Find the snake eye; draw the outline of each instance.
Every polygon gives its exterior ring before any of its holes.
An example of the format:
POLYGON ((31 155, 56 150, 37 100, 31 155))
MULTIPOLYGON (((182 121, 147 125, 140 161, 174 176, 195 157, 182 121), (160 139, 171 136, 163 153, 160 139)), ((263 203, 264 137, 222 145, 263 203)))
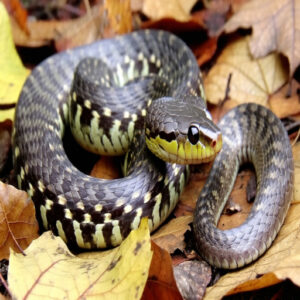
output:
POLYGON ((189 127, 188 132, 188 138, 191 143, 191 144, 196 145, 199 140, 199 131, 197 127, 192 125, 192 126, 189 127))

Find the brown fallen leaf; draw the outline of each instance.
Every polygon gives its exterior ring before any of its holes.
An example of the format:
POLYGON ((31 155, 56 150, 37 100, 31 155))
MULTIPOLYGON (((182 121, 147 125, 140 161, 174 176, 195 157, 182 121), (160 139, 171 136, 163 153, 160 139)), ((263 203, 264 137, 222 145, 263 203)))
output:
POLYGON ((158 299, 163 300, 178 300, 182 299, 181 295, 177 287, 173 272, 172 261, 170 256, 168 252, 162 249, 153 242, 152 241, 152 246, 153 256, 149 272, 148 280, 143 293, 142 300, 154 300, 158 299))
POLYGON ((231 200, 226 206, 219 220, 218 224, 218 228, 224 230, 240 226, 246 219, 251 210, 252 204, 247 202, 246 197, 246 193, 247 185, 253 173, 248 170, 243 170, 245 171, 240 172, 236 180, 231 194, 229 198, 231 200), (231 202, 239 206, 240 210, 231 215, 226 213, 227 205, 231 202))
POLYGON ((235 30, 239 27, 247 28, 252 27, 253 31, 252 37, 250 43, 250 50, 255 58, 262 57, 273 51, 277 51, 282 53, 288 57, 290 64, 290 75, 291 77, 300 62, 300 2, 293 0, 267 0, 263 1, 259 0, 254 0, 246 3, 240 9, 227 23, 224 28, 225 32, 231 32, 235 30))
POLYGON ((174 274, 176 279, 177 285, 184 299, 198 299, 198 300, 202 299, 205 293, 207 286, 211 280, 212 276, 212 271, 210 266, 204 261, 199 261, 193 260, 195 261, 186 261, 174 267, 174 274))
POLYGON ((120 167, 117 161, 116 161, 115 157, 103 156, 102 156, 94 166, 90 174, 91 176, 104 179, 113 179, 120 178, 121 176, 121 172, 120 167))
POLYGON ((9 254, 10 248, 18 252, 27 248, 31 241, 38 237, 38 224, 35 215, 35 209, 33 203, 28 196, 26 192, 18 190, 12 186, 0 182, 0 256, 0 260, 4 258, 9 258, 9 254))
POLYGON ((192 222, 193 218, 192 216, 184 216, 172 219, 168 223, 164 225, 152 235, 152 239, 156 244, 170 253, 173 253, 176 249, 180 249, 182 252, 185 247, 184 236, 186 231, 191 229, 189 225, 192 222))
POLYGON ((173 18, 167 17, 161 19, 155 20, 146 21, 141 24, 141 28, 144 29, 150 28, 155 29, 159 29, 169 31, 178 34, 180 34, 191 31, 195 31, 203 29, 204 27, 202 20, 197 19, 192 16, 188 21, 179 21, 173 18))
POLYGON ((269 101, 269 105, 271 109, 279 118, 283 118, 300 113, 300 107, 299 96, 298 91, 300 87, 300 85, 297 81, 293 79, 290 83, 287 84, 279 90, 279 91, 272 95, 269 101), (287 96, 290 91, 290 87, 292 86, 291 96, 287 98, 287 96))
POLYGON ((15 44, 19 46, 32 47, 38 47, 49 44, 55 40, 58 51, 92 42, 103 35, 103 25, 106 20, 105 16, 101 15, 101 5, 93 7, 90 12, 81 17, 75 19, 62 21, 53 20, 49 21, 43 21, 41 20, 37 21, 31 20, 27 22, 29 34, 25 33, 13 17, 10 18, 12 27, 12 31, 15 44))
POLYGON ((104 26, 103 38, 107 38, 112 37, 118 34, 124 34, 132 31, 132 23, 131 0, 124 0, 122 1, 116 0, 112 1, 105 1, 103 9, 104 13, 102 13, 103 16, 107 16, 107 21, 104 26))
POLYGON ((184 22, 189 20, 190 16, 190 12, 192 8, 197 1, 195 0, 173 0, 169 1, 159 0, 144 0, 143 4, 142 11, 149 19, 156 20, 166 18, 172 18, 176 20, 184 22))
POLYGON ((193 52, 196 57, 199 66, 201 66, 212 58, 215 53, 217 49, 217 38, 215 37, 213 37, 204 42, 199 45, 192 47, 193 52))
POLYGON ((150 240, 150 236, 147 219, 142 219, 140 226, 137 230, 133 230, 120 246, 110 251, 101 260, 97 256, 88 258, 78 258, 71 253, 61 238, 53 236, 49 231, 45 233, 31 244, 25 252, 27 256, 23 256, 12 251, 10 259, 8 274, 8 281, 9 287, 17 299, 84 299, 140 299, 147 279, 152 256, 150 240))
POLYGON ((3 0, 4 5, 5 5, 8 12, 13 15, 15 19, 23 30, 28 34, 27 19, 28 14, 26 10, 23 6, 20 0, 3 0))
POLYGON ((231 43, 226 47, 218 58, 216 64, 212 67, 204 81, 205 88, 208 101, 214 104, 219 104, 225 97, 229 75, 231 74, 231 79, 229 89, 228 97, 238 103, 251 102, 259 103, 265 105, 270 95, 281 87, 288 80, 288 74, 280 55, 274 53, 260 59, 253 59, 249 50, 249 42, 248 38, 239 38, 231 43))

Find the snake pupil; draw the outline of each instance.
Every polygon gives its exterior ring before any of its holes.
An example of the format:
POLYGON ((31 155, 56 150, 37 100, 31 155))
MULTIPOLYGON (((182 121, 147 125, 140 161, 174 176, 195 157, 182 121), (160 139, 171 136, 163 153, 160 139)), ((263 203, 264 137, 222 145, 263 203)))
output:
POLYGON ((188 130, 188 138, 190 142, 194 145, 199 141, 199 131, 197 127, 195 126, 190 126, 188 130))

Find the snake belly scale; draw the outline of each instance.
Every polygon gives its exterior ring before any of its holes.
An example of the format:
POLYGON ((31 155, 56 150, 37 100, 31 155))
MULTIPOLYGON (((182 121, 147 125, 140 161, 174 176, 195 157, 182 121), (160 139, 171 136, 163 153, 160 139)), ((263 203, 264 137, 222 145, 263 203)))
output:
MULTIPOLYGON (((150 230, 156 229, 167 217, 174 208, 188 178, 188 168, 183 165, 165 162, 157 158, 146 149, 145 137, 150 149, 161 157, 171 162, 176 153, 182 156, 176 161, 197 163, 196 157, 200 152, 202 161, 212 160, 219 151, 221 143, 220 136, 206 109, 202 83, 197 63, 192 53, 181 40, 166 32, 149 30, 138 32, 109 40, 102 41, 54 55, 34 69, 23 87, 16 110, 13 138, 14 167, 19 187, 27 191, 34 201, 39 222, 61 236, 70 246, 89 249, 109 247, 119 245, 132 229, 137 228, 142 217, 147 216, 150 230), (78 143, 88 150, 105 154, 119 155, 126 152, 126 177, 114 180, 100 180, 84 174, 74 167, 66 156, 62 142, 64 127, 68 123, 78 143), (179 117, 175 127, 181 128, 176 134, 170 131, 171 124, 169 120, 172 116, 179 117), (154 133, 147 129, 144 135, 145 119, 158 126, 154 133), (192 116, 191 128, 182 129, 181 119, 188 120, 192 116), (170 114, 163 114, 160 109, 166 103, 172 106, 170 114), (148 110, 158 110, 159 117, 150 117, 148 110), (95 94, 101 106, 90 101, 91 94, 95 94), (155 99, 165 97, 161 103, 154 107, 155 99), (81 83, 86 74, 89 88, 81 83), (193 107, 186 113, 182 112, 187 105, 193 107), (163 147, 171 149, 172 154, 168 154, 163 147), (193 113, 201 120, 197 124, 193 113), (181 145, 174 143, 175 136, 181 145), (187 135, 192 143, 187 140, 182 142, 187 135), (177 99, 175 104, 171 102, 173 98, 177 99), (161 123, 161 117, 168 120, 161 123)), ((228 114, 220 125, 224 138, 224 146, 214 165, 211 175, 197 203, 194 226, 198 249, 209 262, 219 267, 228 268, 239 267, 255 259, 266 250, 275 237, 283 221, 290 202, 292 191, 293 165, 291 151, 287 135, 280 121, 269 110, 254 104, 241 106, 228 114), (258 196, 252 212, 244 225, 225 234, 216 229, 215 225, 229 193, 225 186, 232 187, 233 179, 229 174, 237 172, 240 161, 253 161, 258 179, 258 196), (235 152, 235 144, 240 148, 239 152, 235 152), (279 175, 286 179, 279 182, 279 175), (229 249, 222 254, 224 247, 229 249), (237 252, 229 250, 237 248, 237 252)))

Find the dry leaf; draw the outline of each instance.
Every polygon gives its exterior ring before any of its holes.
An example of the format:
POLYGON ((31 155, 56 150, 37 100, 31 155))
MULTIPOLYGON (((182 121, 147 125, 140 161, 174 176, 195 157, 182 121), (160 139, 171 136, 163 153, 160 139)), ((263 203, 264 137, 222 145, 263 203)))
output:
POLYGON ((33 47, 38 47, 49 44, 55 39, 57 49, 62 50, 89 43, 94 41, 103 35, 103 25, 106 20, 105 16, 101 15, 101 5, 92 8, 90 12, 81 17, 72 20, 60 21, 53 20, 49 21, 36 21, 32 20, 27 22, 29 34, 26 34, 14 19, 15 18, 11 18, 12 30, 15 43, 20 46, 33 47))
POLYGON ((103 37, 106 38, 112 37, 118 34, 124 34, 132 31, 132 20, 131 5, 130 0, 125 0, 121 1, 117 0, 111 1, 104 1, 104 10, 107 13, 103 13, 103 16, 107 16, 107 21, 105 24, 104 30, 103 37))
POLYGON ((231 73, 230 89, 228 95, 229 98, 239 103, 250 102, 255 102, 265 105, 270 95, 281 87, 287 81, 288 77, 287 70, 284 66, 282 60, 278 54, 271 54, 261 59, 253 59, 250 53, 248 43, 248 38, 240 38, 227 46, 218 58, 216 63, 211 69, 204 82, 207 97, 208 101, 214 104, 218 104, 225 98, 228 79, 231 73))
POLYGON ((13 42, 10 25, 9 18, 3 3, 0 2, 0 71, 0 121, 3 121, 7 119, 13 119, 14 115, 15 105, 17 101, 22 87, 25 80, 29 73, 28 69, 25 69, 18 55, 13 42))
POLYGON ((186 231, 191 229, 189 225, 193 220, 193 216, 184 216, 172 219, 152 235, 152 239, 156 244, 170 253, 173 253, 177 249, 183 250, 185 248, 184 235, 186 231))
POLYGON ((230 8, 230 4, 228 1, 220 0, 215 0, 213 1, 204 1, 204 5, 208 8, 206 10, 200 11, 200 14, 203 14, 203 19, 206 27, 208 31, 208 35, 211 37, 219 35, 227 19, 227 15, 229 12, 230 8))
POLYGON ((10 185, 0 182, 0 246, 0 260, 4 258, 9 258, 9 248, 19 252, 23 249, 26 249, 33 239, 38 238, 38 224, 35 218, 35 209, 33 203, 28 196, 26 192, 17 189, 10 185))
POLYGON ((263 1, 259 0, 255 0, 245 3, 241 8, 228 22, 224 28, 226 32, 231 32, 235 30, 239 27, 247 28, 252 27, 253 31, 250 47, 252 53, 254 57, 262 57, 273 51, 277 51, 282 53, 288 57, 290 64, 290 75, 292 75, 300 62, 300 2, 293 0, 267 0, 263 1))
POLYGON ((178 287, 184 299, 202 299, 206 290, 206 288, 210 281, 211 281, 212 273, 211 267, 204 261, 199 261, 193 260, 195 261, 186 261, 174 267, 174 273, 178 287))
POLYGON ((300 86, 300 85, 296 80, 292 80, 291 83, 286 84, 285 86, 281 88, 278 92, 272 95, 269 101, 269 105, 271 109, 279 118, 283 118, 300 113, 300 108, 299 95, 297 91, 299 90, 300 86), (287 97, 288 92, 289 92, 291 88, 292 86, 291 96, 287 97))
POLYGON ((195 55, 199 66, 201 66, 212 58, 215 53, 217 49, 217 38, 215 37, 209 39, 203 43, 197 46, 192 48, 194 55, 195 55))
POLYGON ((163 300, 178 300, 182 299, 176 284, 174 277, 171 257, 170 257, 169 253, 159 247, 153 242, 152 243, 153 256, 152 260, 148 279, 143 295, 142 300, 154 300, 158 299, 163 300))
POLYGON ((240 172, 237 177, 231 194, 229 198, 229 203, 227 202, 226 206, 219 220, 218 224, 218 228, 224 230, 240 226, 247 218, 250 212, 252 207, 252 203, 247 202, 246 191, 248 183, 252 174, 249 170, 245 170, 240 172), (232 214, 226 214, 226 209, 231 203, 235 206, 238 206, 241 210, 232 214))
POLYGON ((26 9, 24 9, 20 0, 3 0, 3 2, 6 7, 8 12, 13 15, 15 19, 23 30, 28 34, 27 21, 27 17, 28 15, 26 9))
POLYGON ((106 156, 102 156, 97 162, 94 166, 90 174, 91 176, 104 179, 113 179, 120 178, 121 176, 121 172, 120 167, 118 163, 115 158, 115 157, 106 156))
POLYGON ((166 18, 172 18, 178 21, 184 22, 190 20, 190 12, 192 8, 197 1, 195 0, 172 0, 168 1, 160 0, 144 0, 143 5, 142 12, 149 18, 155 20, 166 18))
POLYGON ((132 231, 120 247, 116 248, 102 259, 94 258, 85 259, 79 258, 70 253, 62 239, 54 236, 49 232, 44 233, 40 238, 34 241, 26 251, 25 257, 12 251, 10 261, 8 276, 8 280, 9 286, 17 299, 27 298, 34 299, 77 299, 81 298, 88 299, 92 298, 111 299, 140 299, 147 279, 152 256, 150 240, 150 236, 147 219, 142 219, 139 229, 132 231))

